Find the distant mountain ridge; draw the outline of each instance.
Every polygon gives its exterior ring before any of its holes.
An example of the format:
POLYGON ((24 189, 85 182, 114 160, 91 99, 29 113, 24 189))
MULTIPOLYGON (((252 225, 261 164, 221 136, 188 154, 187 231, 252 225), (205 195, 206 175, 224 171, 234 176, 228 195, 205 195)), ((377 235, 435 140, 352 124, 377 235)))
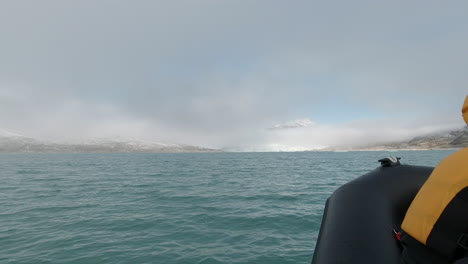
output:
POLYGON ((445 149, 458 149, 468 147, 468 127, 466 126, 460 129, 429 134, 415 137, 409 140, 376 144, 371 144, 362 146, 338 146, 330 147, 318 150, 319 151, 374 151, 397 150, 422 150, 445 149))
POLYGON ((0 129, 0 152, 68 152, 72 153, 79 152, 128 152, 151 153, 172 153, 195 152, 216 152, 220 150, 182 144, 146 142, 135 140, 118 140, 112 139, 92 140, 81 143, 58 143, 39 140, 0 129))
POLYGON ((357 150, 387 150, 387 149, 391 150, 402 149, 400 150, 411 149, 454 149, 468 147, 468 127, 464 127, 464 128, 452 131, 435 133, 423 136, 418 136, 408 141, 389 143, 371 146, 357 148, 357 150))
MULTIPOLYGON (((56 152, 71 153, 90 152, 105 153, 109 152, 162 153, 206 152, 220 152, 221 150, 207 148, 196 146, 180 144, 147 142, 137 140, 115 139, 96 139, 78 143, 60 143, 40 140, 4 130, 0 129, 0 153, 11 152, 56 152)), ((338 146, 317 150, 318 151, 363 151, 367 150, 371 151, 386 150, 419 150, 442 149, 455 149, 468 147, 468 126, 461 129, 445 132, 441 132, 422 136, 418 136, 406 141, 396 142, 354 147, 342 147, 338 146)))

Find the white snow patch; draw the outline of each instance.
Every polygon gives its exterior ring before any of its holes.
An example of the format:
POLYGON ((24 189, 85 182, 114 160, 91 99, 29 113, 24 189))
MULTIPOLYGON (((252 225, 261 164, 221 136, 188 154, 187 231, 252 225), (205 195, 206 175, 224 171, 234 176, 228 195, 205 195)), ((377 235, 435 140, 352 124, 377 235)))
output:
POLYGON ((301 128, 310 127, 317 124, 308 118, 304 118, 302 119, 297 119, 285 122, 286 123, 277 124, 272 127, 268 128, 272 130, 283 129, 288 129, 301 128))

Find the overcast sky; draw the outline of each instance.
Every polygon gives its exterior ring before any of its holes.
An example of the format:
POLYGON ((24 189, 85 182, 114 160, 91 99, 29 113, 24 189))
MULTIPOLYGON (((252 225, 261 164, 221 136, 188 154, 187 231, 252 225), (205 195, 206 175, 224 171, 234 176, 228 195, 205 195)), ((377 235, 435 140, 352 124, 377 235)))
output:
POLYGON ((221 148, 239 148, 256 150, 305 149, 336 144, 354 144, 411 137, 418 134, 463 126, 461 107, 468 90, 468 1, 375 1, 276 1, 192 0, 156 1, 80 0, 34 1, 0 0, 0 128, 33 137, 56 140, 77 140, 100 137, 117 137, 156 141, 167 141, 221 148))

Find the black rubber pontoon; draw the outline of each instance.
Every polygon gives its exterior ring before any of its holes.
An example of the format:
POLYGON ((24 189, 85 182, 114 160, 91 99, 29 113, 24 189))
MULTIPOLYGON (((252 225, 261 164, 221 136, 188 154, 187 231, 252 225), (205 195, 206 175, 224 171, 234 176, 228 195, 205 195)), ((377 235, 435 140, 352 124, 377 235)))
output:
POLYGON ((394 227, 400 227, 406 212, 414 197, 431 173, 434 168, 417 166, 401 165, 397 164, 381 162, 383 166, 344 185, 338 189, 328 198, 313 258, 312 264, 399 264, 401 249, 393 233, 394 227))

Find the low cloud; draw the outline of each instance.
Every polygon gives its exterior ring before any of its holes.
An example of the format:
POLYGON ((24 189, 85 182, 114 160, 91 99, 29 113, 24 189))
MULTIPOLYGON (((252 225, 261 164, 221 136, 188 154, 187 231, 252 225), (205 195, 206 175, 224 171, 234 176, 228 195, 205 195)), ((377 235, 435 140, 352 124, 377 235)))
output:
POLYGON ((246 145, 235 148, 228 148, 228 150, 241 151, 298 151, 315 150, 330 147, 346 147, 369 146, 386 143, 396 142, 400 142, 411 139, 418 136, 459 129, 464 126, 463 121, 454 119, 439 123, 435 123, 428 125, 429 122, 424 120, 414 120, 411 122, 397 122, 397 120, 388 119, 357 121, 339 124, 326 125, 314 123, 314 126, 304 127, 299 127, 284 129, 268 129, 261 134, 262 144, 246 145))

